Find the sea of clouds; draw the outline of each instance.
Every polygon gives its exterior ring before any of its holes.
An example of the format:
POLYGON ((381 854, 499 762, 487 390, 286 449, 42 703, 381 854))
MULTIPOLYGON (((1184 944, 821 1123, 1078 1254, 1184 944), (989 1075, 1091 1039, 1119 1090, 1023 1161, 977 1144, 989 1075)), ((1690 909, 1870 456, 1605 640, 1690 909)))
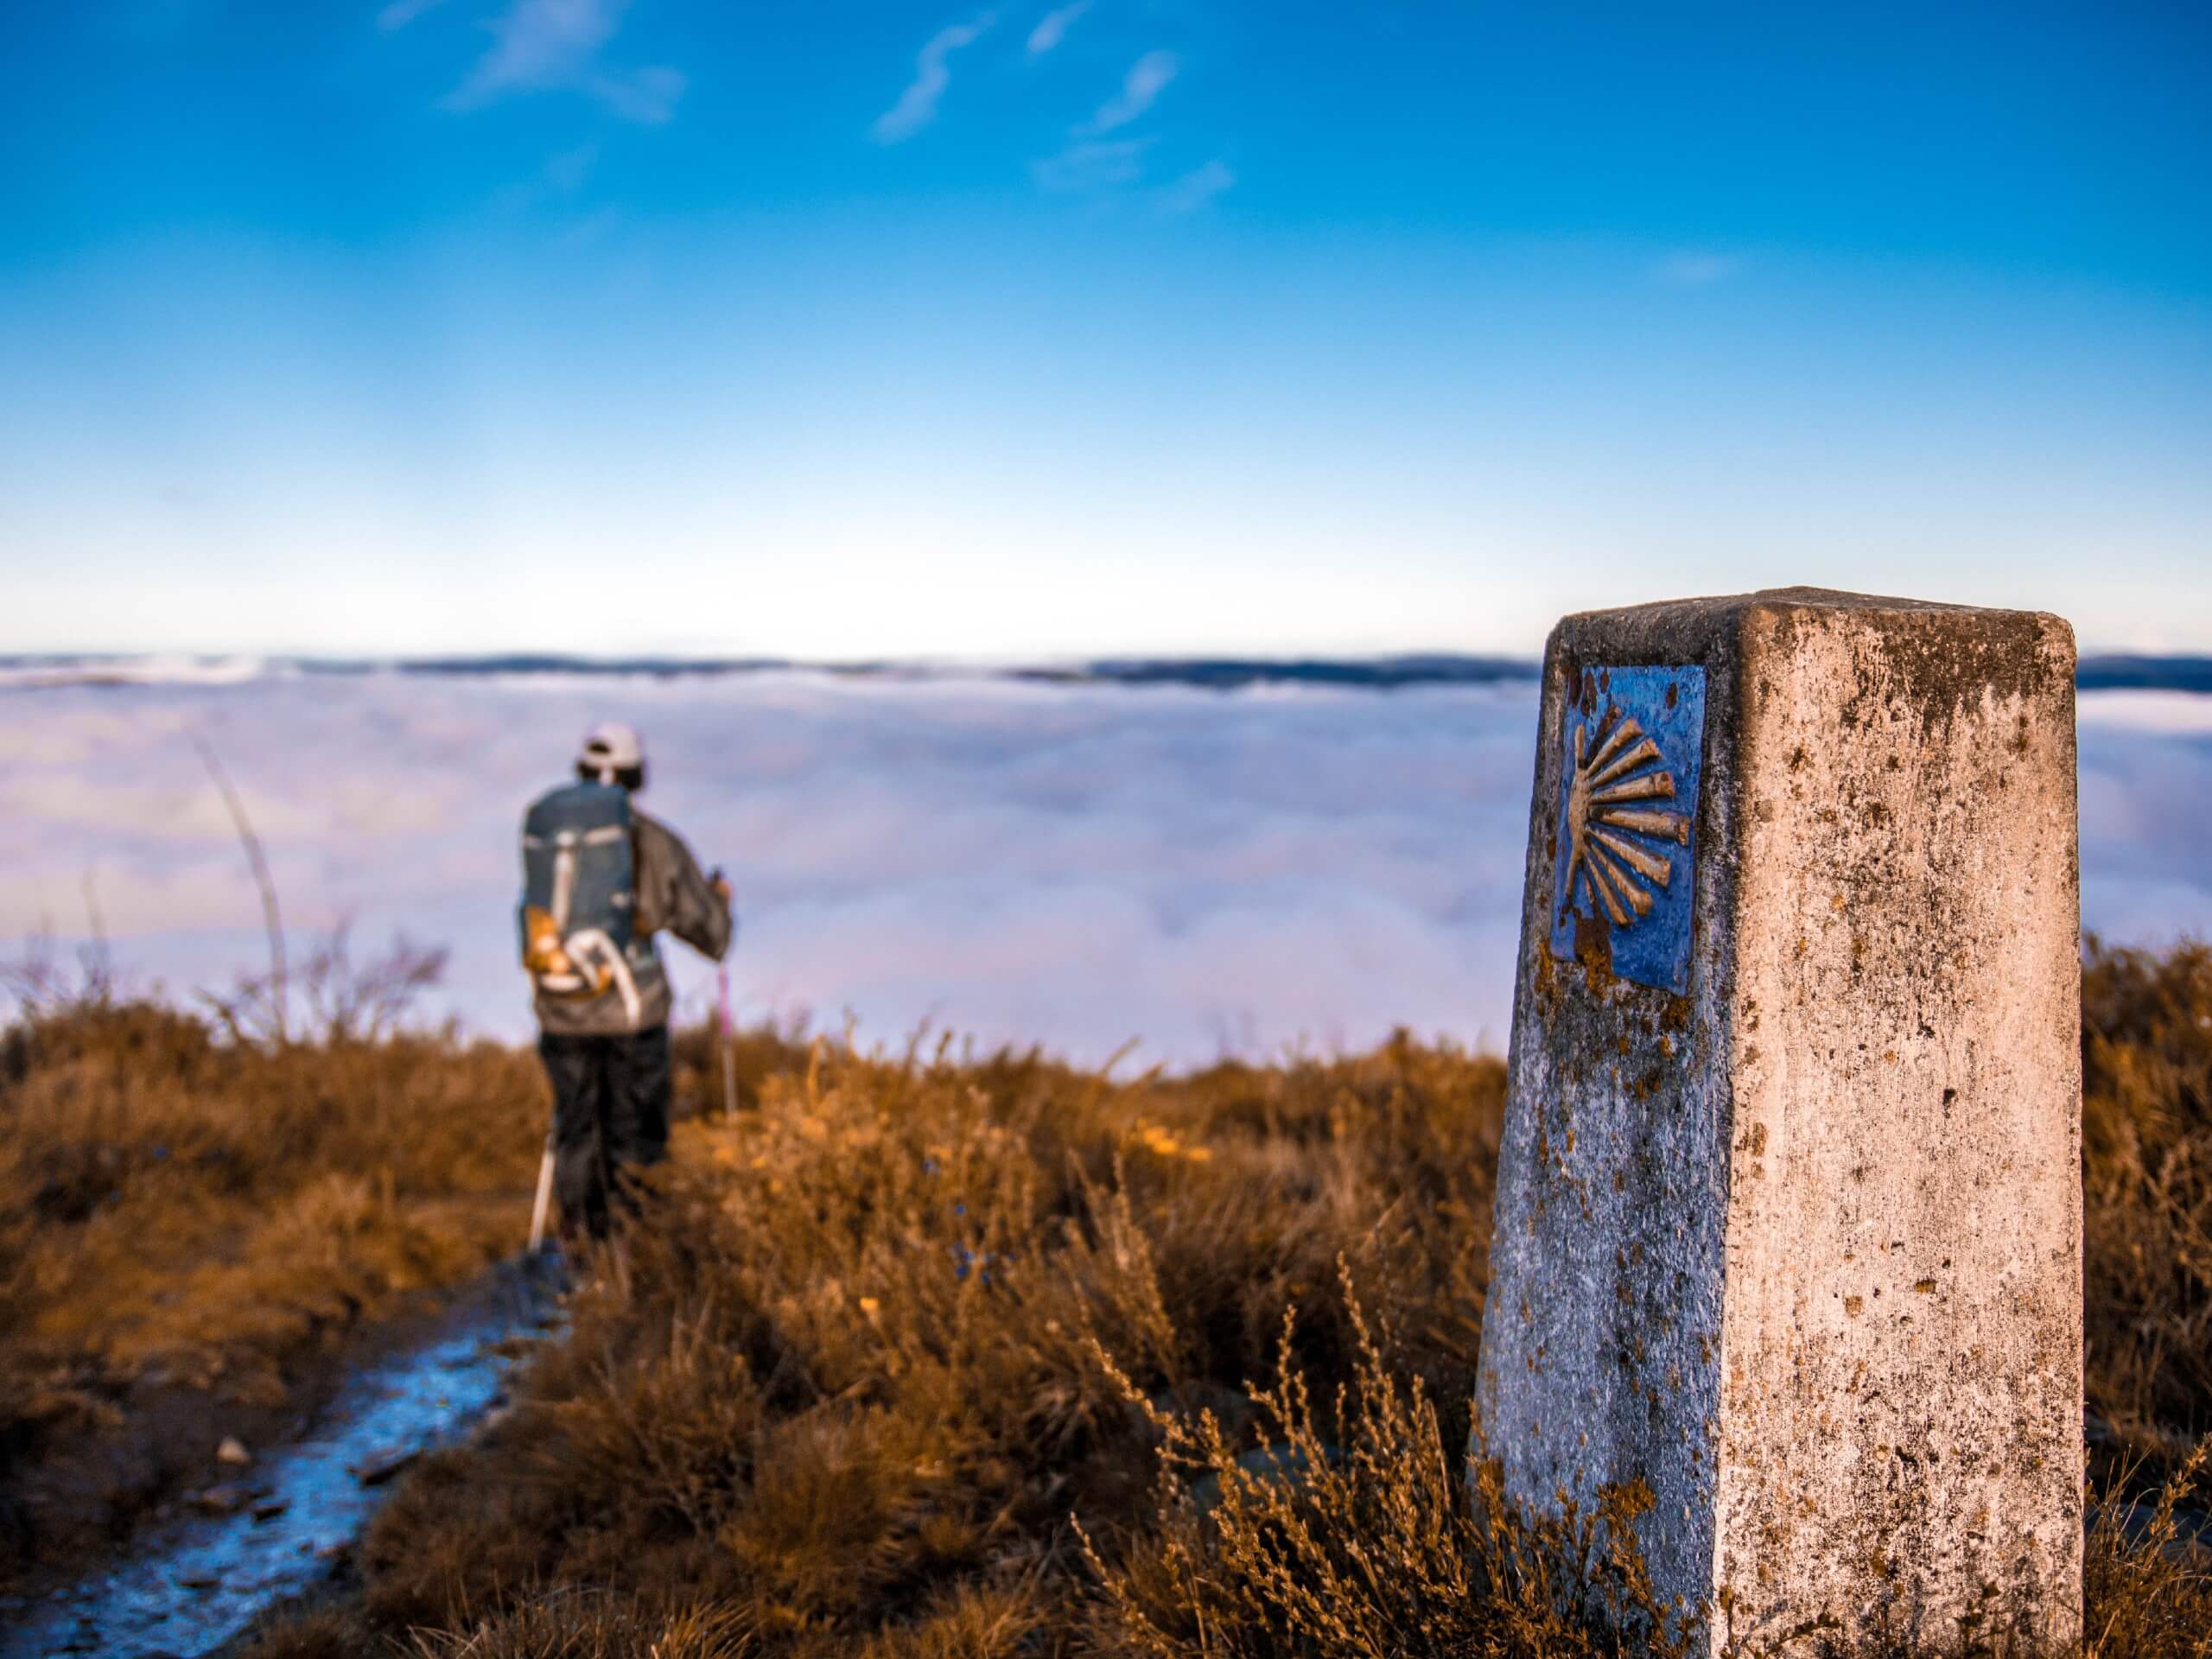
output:
MULTIPOLYGON (((1141 1058, 1180 1063, 1370 1045, 1395 1026, 1502 1048, 1508 1027, 1535 713, 1534 682, 1376 691, 1039 684, 985 677, 859 679, 778 671, 717 677, 233 674, 133 684, 0 687, 0 955, 19 955, 42 932, 66 954, 100 921, 115 958, 136 987, 183 997, 264 962, 259 906, 229 817, 193 743, 204 737, 233 777, 269 854, 296 950, 350 918, 357 956, 401 932, 453 953, 425 1012, 501 1038, 531 1029, 513 938, 518 814, 535 792, 564 779, 582 732, 601 717, 628 718, 646 733, 653 774, 643 802, 736 882, 742 932, 730 969, 740 1019, 810 1014, 817 1027, 856 1020, 861 1040, 896 1045, 923 1024, 1096 1061, 1135 1039, 1141 1058)), ((2201 829, 2212 796, 2212 696, 2116 690, 2082 697, 2081 790, 2084 925, 2113 940, 2152 944, 2212 932, 2212 882, 2201 829)), ((671 946, 677 987, 695 1012, 709 1005, 713 970, 671 946)))

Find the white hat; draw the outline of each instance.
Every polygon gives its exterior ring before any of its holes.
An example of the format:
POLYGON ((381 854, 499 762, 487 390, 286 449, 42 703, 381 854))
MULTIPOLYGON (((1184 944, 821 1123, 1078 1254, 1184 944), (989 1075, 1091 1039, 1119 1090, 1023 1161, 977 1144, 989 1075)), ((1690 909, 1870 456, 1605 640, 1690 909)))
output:
POLYGON ((634 728, 624 722, 611 721, 597 724, 586 737, 579 758, 579 766, 599 773, 603 781, 612 781, 614 772, 636 769, 644 764, 643 740, 634 728))

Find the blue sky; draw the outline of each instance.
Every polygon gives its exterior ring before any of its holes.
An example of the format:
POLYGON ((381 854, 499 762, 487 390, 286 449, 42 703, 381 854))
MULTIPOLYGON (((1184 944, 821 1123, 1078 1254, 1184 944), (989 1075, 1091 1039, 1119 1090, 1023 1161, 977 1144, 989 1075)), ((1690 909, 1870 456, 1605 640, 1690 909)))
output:
POLYGON ((1447 648, 1531 651, 1564 609, 1796 581, 2061 610, 2088 645, 2212 649, 2212 21, 2197 7, 1230 6, 1120 0, 1052 5, 444 0, 304 6, 203 0, 95 0, 14 15, 0 166, 0 650, 690 651, 842 656, 1447 648))

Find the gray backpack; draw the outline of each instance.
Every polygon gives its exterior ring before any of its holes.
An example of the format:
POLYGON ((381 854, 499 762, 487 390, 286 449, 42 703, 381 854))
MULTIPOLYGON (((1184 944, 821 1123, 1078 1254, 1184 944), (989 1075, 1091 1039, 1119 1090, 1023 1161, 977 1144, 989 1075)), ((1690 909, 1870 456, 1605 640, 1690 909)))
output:
POLYGON ((522 840, 524 891, 518 915, 523 964, 540 993, 557 998, 590 998, 611 990, 618 992, 633 1024, 641 1012, 639 981, 659 969, 651 938, 638 938, 634 925, 636 869, 628 791, 610 783, 579 782, 553 789, 533 803, 524 817, 522 840))

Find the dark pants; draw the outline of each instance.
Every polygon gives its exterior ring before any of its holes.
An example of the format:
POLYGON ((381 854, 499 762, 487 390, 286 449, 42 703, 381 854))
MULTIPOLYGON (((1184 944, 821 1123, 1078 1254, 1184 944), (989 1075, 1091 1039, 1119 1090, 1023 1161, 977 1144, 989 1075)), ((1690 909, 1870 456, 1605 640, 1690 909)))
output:
POLYGON ((582 1229, 596 1238, 607 1236, 612 1207, 632 1208, 633 1194, 626 1173, 664 1159, 669 1133, 671 1077, 669 1033, 664 1025, 631 1034, 601 1035, 540 1034, 539 1052, 553 1087, 556 1184, 564 1236, 582 1229))

